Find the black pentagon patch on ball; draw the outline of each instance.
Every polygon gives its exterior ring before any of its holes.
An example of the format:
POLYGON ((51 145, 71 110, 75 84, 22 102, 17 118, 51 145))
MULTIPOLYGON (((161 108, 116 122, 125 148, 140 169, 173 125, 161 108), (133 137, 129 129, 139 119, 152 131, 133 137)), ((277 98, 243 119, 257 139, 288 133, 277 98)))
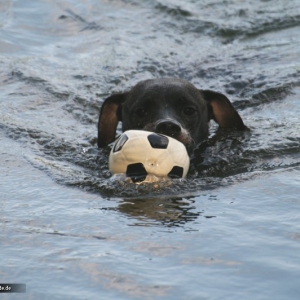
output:
POLYGON ((142 163, 135 163, 133 164, 129 164, 127 167, 126 176, 131 178, 131 180, 135 183, 144 181, 146 177, 148 174, 142 163))
POLYGON ((128 136, 126 134, 122 134, 117 140, 114 146, 113 151, 113 152, 117 152, 120 151, 128 139, 128 136))
POLYGON ((184 169, 183 168, 178 166, 174 166, 170 172, 168 174, 169 177, 174 179, 178 178, 182 178, 184 169))
POLYGON ((154 133, 147 136, 148 140, 153 148, 158 149, 166 149, 168 146, 169 141, 168 137, 158 134, 154 133))

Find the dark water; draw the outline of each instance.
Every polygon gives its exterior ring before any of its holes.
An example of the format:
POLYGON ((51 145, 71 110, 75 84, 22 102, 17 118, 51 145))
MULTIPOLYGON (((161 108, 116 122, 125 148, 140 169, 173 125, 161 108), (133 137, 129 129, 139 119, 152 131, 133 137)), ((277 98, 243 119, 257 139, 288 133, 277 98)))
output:
POLYGON ((300 8, 299 1, 268 0, 254 1, 195 1, 191 0, 141 1, 66 0, 62 1, 2 0, 0 6, 0 248, 1 259, 0 282, 27 283, 27 294, 0 296, 5 299, 300 299, 300 121, 300 8), (205 147, 198 149, 187 179, 169 184, 145 185, 127 185, 110 180, 107 161, 109 149, 98 150, 96 144, 98 112, 104 98, 113 92, 124 91, 142 79, 179 76, 190 81, 200 88, 216 90, 227 94, 251 131, 246 133, 218 132, 212 123, 210 139, 205 147))

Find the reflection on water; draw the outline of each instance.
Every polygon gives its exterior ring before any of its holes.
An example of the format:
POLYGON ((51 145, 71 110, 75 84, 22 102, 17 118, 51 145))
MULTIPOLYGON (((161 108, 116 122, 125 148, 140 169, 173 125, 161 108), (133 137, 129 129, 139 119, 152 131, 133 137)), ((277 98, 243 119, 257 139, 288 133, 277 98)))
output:
POLYGON ((168 227, 177 226, 181 226, 186 223, 195 220, 199 217, 200 213, 192 211, 196 207, 192 205, 195 200, 190 200, 183 198, 179 198, 163 199, 161 196, 156 198, 151 198, 139 199, 135 200, 129 199, 119 204, 118 211, 125 214, 130 217, 136 219, 135 225, 141 226, 145 226, 150 225, 151 220, 157 221, 161 224, 168 227))

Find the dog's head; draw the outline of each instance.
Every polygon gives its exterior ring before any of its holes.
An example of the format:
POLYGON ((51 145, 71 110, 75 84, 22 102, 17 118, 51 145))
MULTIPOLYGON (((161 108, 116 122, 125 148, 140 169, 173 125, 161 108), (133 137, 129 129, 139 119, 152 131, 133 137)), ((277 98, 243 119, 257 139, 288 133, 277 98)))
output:
POLYGON ((206 138, 208 134, 208 122, 213 119, 223 128, 231 128, 242 130, 246 128, 241 118, 225 95, 215 92, 207 90, 200 90, 190 83, 184 80, 178 79, 153 79, 140 82, 127 92, 110 96, 104 102, 101 109, 98 126, 98 147, 104 147, 115 139, 115 135, 118 122, 122 120, 122 130, 138 129, 161 133, 175 138, 183 143, 189 149, 194 147, 206 138))

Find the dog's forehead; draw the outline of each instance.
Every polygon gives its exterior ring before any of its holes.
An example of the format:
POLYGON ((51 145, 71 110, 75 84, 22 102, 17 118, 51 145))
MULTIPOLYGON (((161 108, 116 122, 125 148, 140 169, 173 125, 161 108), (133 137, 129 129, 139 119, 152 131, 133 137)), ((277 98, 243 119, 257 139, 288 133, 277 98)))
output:
POLYGON ((197 94, 199 93, 195 86, 187 81, 181 79, 167 78, 162 79, 153 79, 147 80, 140 82, 131 89, 130 94, 135 98, 138 96, 142 96, 150 94, 164 95, 165 96, 169 94, 183 94, 181 95, 188 94, 197 94))

